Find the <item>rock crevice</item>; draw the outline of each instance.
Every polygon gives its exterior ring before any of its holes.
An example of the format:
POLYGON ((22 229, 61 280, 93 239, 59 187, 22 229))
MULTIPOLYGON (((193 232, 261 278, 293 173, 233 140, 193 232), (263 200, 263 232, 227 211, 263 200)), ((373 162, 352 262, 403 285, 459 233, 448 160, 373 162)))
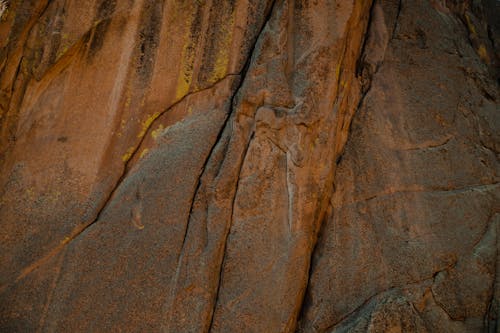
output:
POLYGON ((498 87, 498 5, 491 0, 429 1, 379 0, 370 1, 234 0, 180 1, 11 0, 0 24, 0 331, 24 331, 307 332, 491 332, 497 327, 500 299, 497 279, 500 190, 498 87))

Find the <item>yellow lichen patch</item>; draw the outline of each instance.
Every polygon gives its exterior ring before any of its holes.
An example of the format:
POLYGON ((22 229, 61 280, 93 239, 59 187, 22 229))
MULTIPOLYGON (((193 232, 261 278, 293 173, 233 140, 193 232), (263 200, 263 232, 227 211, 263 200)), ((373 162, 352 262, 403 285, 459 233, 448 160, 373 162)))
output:
POLYGON ((154 139, 158 139, 156 138, 160 135, 164 128, 163 125, 160 124, 158 128, 157 129, 152 131, 151 135, 153 138, 154 139))
POLYGON ((190 28, 194 17, 190 14, 186 21, 186 32, 184 37, 185 43, 183 47, 182 55, 179 73, 177 86, 176 91, 176 99, 179 99, 185 96, 189 91, 190 86, 192 81, 193 73, 193 69, 195 57, 195 46, 191 37, 191 30, 190 28))
POLYGON ((192 78, 192 72, 190 75, 186 75, 186 73, 182 73, 185 75, 180 75, 179 78, 177 86, 176 94, 176 98, 177 100, 182 98, 183 97, 188 93, 192 78))
POLYGON ((127 151, 122 157, 122 161, 125 162, 127 162, 132 156, 135 149, 133 148, 135 147, 130 147, 127 151))
POLYGON ((56 192, 51 192, 48 197, 48 200, 53 203, 55 203, 59 201, 60 200, 61 192, 59 191, 54 191, 56 192))
POLYGON ((213 72, 209 80, 210 84, 216 82, 221 79, 226 75, 228 63, 229 63, 229 52, 226 48, 225 50, 220 50, 220 51, 217 56, 213 72))
POLYGON ((131 102, 131 94, 129 89, 127 89, 125 104, 125 107, 129 108, 128 107, 130 106, 131 102))
POLYGON ((26 192, 27 196, 31 199, 34 198, 35 193, 34 192, 33 188, 28 188, 27 190, 26 188, 26 192))
POLYGON ((141 152, 140 157, 141 158, 148 153, 149 149, 145 148, 147 149, 145 149, 141 152))
POLYGON ((65 33, 64 32, 61 36, 61 45, 58 52, 56 56, 56 61, 68 51, 71 45, 71 41, 68 39, 70 38, 69 34, 65 33))
POLYGON ((125 127, 125 121, 123 118, 120 123, 120 126, 117 130, 116 136, 119 137, 123 136, 122 135, 122 131, 125 127))
POLYGON ((210 83, 214 83, 223 78, 226 74, 229 63, 231 46, 232 42, 233 32, 234 18, 232 13, 230 19, 224 27, 222 33, 220 47, 218 48, 214 65, 213 71, 210 76, 209 81, 210 83))
POLYGON ((468 14, 465 14, 466 21, 468 29, 469 30, 471 34, 475 35, 476 34, 476 30, 468 14))
POLYGON ((142 128, 140 133, 138 134, 138 138, 142 138, 146 133, 149 128, 154 121, 155 120, 159 117, 160 113, 158 112, 155 113, 147 118, 142 124, 142 128))
POLYGON ((486 48, 483 44, 481 44, 478 49, 477 51, 480 58, 484 61, 488 63, 490 62, 490 61, 486 48))
POLYGON ((61 57, 68 51, 69 47, 70 46, 64 45, 66 46, 62 46, 59 50, 56 56, 56 61, 61 57))

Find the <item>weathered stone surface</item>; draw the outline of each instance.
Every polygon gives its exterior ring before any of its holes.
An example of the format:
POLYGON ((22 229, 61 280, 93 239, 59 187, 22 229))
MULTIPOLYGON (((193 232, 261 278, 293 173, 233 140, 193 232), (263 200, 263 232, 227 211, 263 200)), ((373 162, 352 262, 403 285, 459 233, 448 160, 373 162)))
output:
POLYGON ((241 0, 221 1, 10 0, 0 22, 0 331, 16 331, 320 332, 496 332, 500 306, 498 239, 500 220, 499 153, 500 149, 499 76, 499 6, 497 1, 385 0, 363 1, 241 0))
MULTIPOLYGON (((401 312, 392 325, 396 331, 480 331, 486 322, 494 291, 497 252, 496 238, 500 198, 498 150, 500 127, 498 107, 498 90, 486 67, 467 40, 467 28, 460 19, 432 7, 432 3, 403 2, 401 8, 387 1, 375 2, 372 15, 373 39, 377 41, 375 50, 384 54, 365 52, 371 79, 371 86, 354 118, 348 144, 335 176, 335 192, 331 202, 332 208, 315 251, 306 303, 301 323, 304 331, 322 331, 344 327, 343 321, 358 321, 359 316, 367 316, 363 328, 374 332, 391 330, 374 319, 380 311, 401 312), (428 298, 434 308, 424 305, 408 310, 378 310, 382 304, 395 302, 389 298, 395 292, 404 292, 410 287, 419 287, 419 296, 428 298), (409 326, 402 316, 415 322, 409 326)), ((405 296, 399 296, 402 302, 416 302, 405 296)))

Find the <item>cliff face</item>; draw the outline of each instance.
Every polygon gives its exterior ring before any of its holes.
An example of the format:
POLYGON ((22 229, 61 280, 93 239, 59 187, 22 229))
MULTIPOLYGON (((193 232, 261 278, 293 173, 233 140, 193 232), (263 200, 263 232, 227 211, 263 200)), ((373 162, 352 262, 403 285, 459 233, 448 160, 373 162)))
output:
POLYGON ((324 332, 496 332, 500 301, 498 242, 500 223, 500 125, 498 77, 499 1, 424 0, 326 1, 205 0, 199 1, 161 0, 10 0, 0 22, 0 331, 12 331, 324 332))

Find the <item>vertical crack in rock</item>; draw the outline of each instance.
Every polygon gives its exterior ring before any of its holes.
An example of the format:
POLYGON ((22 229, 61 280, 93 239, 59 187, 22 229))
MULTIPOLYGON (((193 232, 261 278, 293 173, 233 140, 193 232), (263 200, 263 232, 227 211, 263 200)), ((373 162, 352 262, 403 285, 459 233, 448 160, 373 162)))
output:
MULTIPOLYGON (((361 81, 361 95, 353 112, 349 116, 346 136, 348 141, 350 133, 350 122, 362 105, 365 98, 371 86, 371 80, 374 73, 372 68, 366 68, 372 65, 369 58, 365 64, 366 51, 367 43, 370 37, 369 34, 370 30, 373 30, 372 22, 374 14, 373 12, 375 5, 381 0, 374 0, 371 3, 367 20, 366 29, 363 34, 363 39, 359 58, 356 62, 356 68, 355 72, 358 80, 361 81)), ((326 211, 319 226, 319 230, 314 241, 310 255, 308 273, 308 279, 305 286, 306 292, 309 285, 313 269, 313 259, 317 250, 318 242, 324 229, 325 220, 329 218, 329 214, 338 207, 332 206, 330 200, 333 195, 336 183, 332 182, 332 190, 328 197, 329 207, 326 211)), ((339 151, 335 161, 336 166, 334 166, 333 178, 335 178, 335 173, 344 153, 345 143, 344 144, 339 151)), ((304 291, 299 314, 299 319, 305 313, 305 309, 308 305, 307 295, 304 291)), ((342 55, 342 63, 345 56, 347 45, 346 41, 342 55)), ((338 75, 337 87, 341 85, 341 75, 338 75)), ((378 64, 375 64, 376 68, 374 69, 375 73, 378 68, 378 64)), ((336 99, 338 100, 339 96, 337 95, 336 99)), ((342 65, 340 67, 342 71, 342 65)))
MULTIPOLYGON (((249 52, 241 73, 239 83, 230 99, 229 110, 216 140, 207 157, 197 181, 196 189, 193 196, 181 246, 177 260, 176 271, 174 278, 172 292, 165 304, 167 315, 164 327, 166 331, 176 331, 182 327, 181 319, 176 317, 186 315, 180 314, 177 307, 183 306, 181 297, 190 297, 182 294, 187 291, 181 289, 186 283, 183 277, 185 265, 189 265, 189 256, 186 258, 186 243, 191 225, 196 218, 194 211, 196 202, 206 195, 200 191, 204 176, 208 178, 213 171, 207 171, 216 167, 214 181, 226 175, 220 173, 226 160, 226 154, 222 157, 222 161, 218 163, 215 156, 215 151, 221 149, 226 153, 231 144, 222 138, 227 136, 231 139, 230 135, 235 115, 236 99, 243 85, 255 51, 256 46, 273 13, 276 1, 272 1, 261 27, 249 52), (215 167, 211 164, 220 164, 215 167)), ((213 293, 213 297, 199 301, 198 307, 202 308, 200 315, 206 318, 197 319, 196 312, 192 314, 192 318, 201 331, 207 332, 212 330, 214 312, 218 298, 227 238, 231 225, 233 207, 238 187, 241 170, 243 162, 241 162, 236 178, 236 183, 230 206, 229 221, 219 221, 227 224, 222 231, 222 235, 212 235, 216 240, 221 237, 220 242, 222 246, 220 260, 211 257, 217 254, 217 246, 215 250, 216 254, 212 254, 208 243, 203 251, 207 251, 208 259, 200 258, 203 263, 205 259, 217 267, 216 280, 211 283, 207 280, 203 281, 213 288, 209 293, 213 293), (207 315, 204 315, 205 302, 211 303, 207 315)), ((204 229, 207 234, 206 237, 210 237, 209 232, 209 223, 204 221, 204 229)), ((201 272, 202 276, 206 274, 210 275, 210 272, 201 272)), ((244 157, 250 144, 246 145, 244 157)), ((208 184, 206 187, 217 186, 208 184)), ((251 142, 252 133, 248 142, 251 142)), ((208 191, 204 187, 203 192, 208 191)))
MULTIPOLYGON (((202 183, 202 178, 204 174, 210 160, 213 155, 216 148, 220 143, 225 128, 230 117, 232 107, 229 111, 226 115, 217 137, 206 158, 198 176, 196 186, 191 200, 191 204, 187 220, 185 224, 182 241, 177 257, 176 262, 176 272, 174 276, 174 281, 178 280, 180 275, 182 259, 185 249, 188 232, 190 228, 190 222, 194 215, 194 209, 196 201, 197 194, 199 193, 202 183)), ((236 89, 231 100, 233 99, 238 89, 236 89)), ((242 81, 241 75, 239 81, 242 81)), ((170 306, 175 306, 175 304, 171 304, 170 306)), ((174 282, 175 287, 176 282, 174 282)), ((232 105, 232 102, 229 104, 232 105)))
MULTIPOLYGON (((238 171, 236 185, 231 205, 231 212, 229 224, 227 232, 223 240, 222 258, 218 270, 219 270, 216 290, 210 317, 210 322, 208 328, 208 332, 211 332, 213 327, 215 310, 219 299, 219 295, 223 273, 223 268, 226 256, 227 239, 232 226, 234 207, 239 186, 241 171, 251 143, 254 137, 255 133, 253 130, 243 153, 243 158, 238 171)), ((231 105, 231 113, 233 113, 234 99, 241 88, 245 80, 253 58, 257 43, 258 43, 264 30, 268 24, 275 10, 277 0, 273 0, 270 6, 269 12, 267 14, 260 30, 250 51, 246 60, 241 78, 240 84, 232 98, 231 105)))
MULTIPOLYGON (((184 229, 183 238, 178 257, 176 266, 178 272, 179 268, 180 259, 182 255, 186 241, 187 236, 189 227, 189 222, 193 215, 193 211, 195 204, 195 200, 197 195, 200 190, 203 175, 214 152, 216 148, 220 143, 222 137, 227 124, 230 117, 232 108, 231 107, 228 113, 227 113, 217 136, 217 137, 206 158, 198 176, 197 179, 196 187, 191 200, 191 206, 189 212, 188 218, 185 224, 186 225, 184 229)), ((239 85, 235 90, 231 99, 230 105, 234 104, 232 103, 233 99, 241 85, 242 78, 241 80, 242 75, 236 74, 240 77, 239 80, 240 81, 239 85)))
MULTIPOLYGON (((329 205, 323 218, 323 221, 321 221, 319 230, 317 234, 317 237, 310 255, 310 260, 307 274, 308 278, 305 288, 304 295, 302 299, 300 310, 298 317, 298 323, 297 327, 296 332, 301 332, 302 330, 300 323, 301 318, 304 316, 307 310, 311 303, 310 296, 307 291, 309 286, 316 263, 314 260, 315 256, 319 251, 320 242, 324 236, 326 221, 330 216, 332 212, 333 207, 331 202, 329 202, 329 205)), ((335 184, 333 184, 333 192, 335 192, 335 184)), ((340 153, 339 156, 343 156, 340 153)))
POLYGON ((403 2, 405 0, 398 0, 397 12, 395 18, 391 35, 391 39, 395 39, 396 37, 397 32, 398 24, 400 18, 401 10, 402 12, 403 2))
MULTIPOLYGON (((268 89, 276 94, 276 99, 256 103, 241 115, 251 115, 245 125, 245 131, 251 131, 252 126, 258 126, 254 139, 244 156, 251 154, 251 158, 238 159, 237 165, 242 164, 245 179, 249 177, 250 168, 254 167, 255 183, 241 182, 238 188, 243 188, 246 194, 242 194, 232 219, 237 221, 236 228, 231 227, 224 261, 222 286, 213 321, 213 330, 245 330, 247 323, 237 323, 233 316, 243 310, 242 316, 251 316, 262 330, 294 331, 307 282, 309 259, 319 225, 325 212, 330 183, 333 177, 330 163, 342 145, 335 139, 345 134, 354 105, 347 105, 348 94, 357 94, 353 77, 355 60, 350 57, 344 62, 345 55, 352 52, 357 56, 362 45, 361 38, 365 30, 369 9, 367 5, 350 8, 349 17, 339 30, 325 38, 323 47, 313 48, 297 62, 293 59, 301 54, 300 43, 307 44, 304 39, 290 40, 293 57, 289 59, 291 52, 286 52, 288 58, 280 59, 286 55, 272 53, 276 43, 288 50, 288 45, 283 47, 285 33, 289 36, 290 20, 298 20, 293 23, 301 33, 307 34, 308 29, 315 29, 307 24, 307 17, 321 11, 321 5, 305 8, 302 4, 291 2, 282 2, 269 29, 279 35, 264 39, 260 57, 253 62, 255 72, 260 64, 267 64, 274 70, 262 76, 262 80, 269 80, 268 89), (255 212, 246 209, 249 192, 260 193, 274 181, 270 171, 274 162, 273 149, 275 144, 280 156, 284 152, 293 164, 284 163, 284 193, 288 189, 289 196, 278 199, 287 208, 283 211, 260 211, 271 198, 261 197, 261 203, 255 212), (306 64, 312 57, 318 57, 324 52, 332 57, 337 66, 326 65, 326 59, 318 59, 319 65, 330 66, 317 83, 330 92, 320 106, 315 104, 315 94, 319 93, 319 89, 297 87, 294 78, 286 86, 287 80, 279 81, 273 76, 286 75, 288 65, 296 70, 295 76, 317 74, 306 64), (265 312, 252 305, 274 283, 273 274, 278 274, 284 279, 272 298, 271 303, 283 297, 291 297, 289 304, 276 305, 283 308, 280 320, 270 323, 267 318, 274 315, 265 312), (256 222, 263 218, 260 228, 263 246, 253 253, 252 238, 259 237, 256 222), (273 221, 288 217, 287 232, 280 236, 273 221), (233 272, 225 278, 229 267, 237 266, 238 274, 245 275, 244 270, 253 271, 246 281, 233 272), (281 255, 287 257, 277 268, 273 268, 274 262, 280 254, 273 252, 279 248, 283 251, 281 255), (311 159, 322 150, 321 167, 311 166, 311 159), (275 247, 266 259, 259 254, 269 247, 275 247), (234 289, 241 289, 239 297, 229 296, 234 289), (262 150, 270 154, 260 160, 258 153, 262 150), (350 32, 349 26, 360 23, 359 29, 350 32), (313 198, 306 200, 307 192, 315 192, 313 198), (251 258, 256 256, 263 259, 260 264, 251 258), (297 276, 292 278, 289 271, 292 267, 297 276), (243 263, 247 261, 253 262, 249 268, 243 263), (298 191, 290 191, 291 183, 298 191), (321 149, 329 143, 326 153, 321 149), (253 272, 261 269, 263 275, 253 272), (236 263, 233 258, 241 256, 236 263), (268 149, 266 142, 272 142, 268 149), (293 15, 289 17, 291 6, 293 15), (255 214, 255 222, 250 219, 255 214), (350 90, 351 83, 355 87, 350 90)), ((259 88, 254 92, 250 87, 246 95, 242 97, 242 103, 258 94, 259 88)), ((277 307, 273 312, 281 312, 277 307)), ((272 192, 279 190, 273 187, 272 192)))
POLYGON ((215 294, 215 298, 213 302, 213 305, 210 317, 210 322, 208 332, 211 332, 213 327, 215 310, 219 300, 219 296, 221 284, 221 282, 223 279, 223 268, 226 257, 227 238, 231 229, 231 227, 233 216, 235 200, 238 193, 239 183, 241 172, 245 158, 246 158, 250 145, 254 137, 253 131, 250 138, 243 155, 243 161, 240 166, 240 169, 238 173, 238 179, 236 183, 236 187, 234 193, 233 201, 231 205, 231 219, 228 227, 228 231, 224 238, 224 244, 222 252, 223 253, 222 260, 219 267, 219 275, 215 294))

